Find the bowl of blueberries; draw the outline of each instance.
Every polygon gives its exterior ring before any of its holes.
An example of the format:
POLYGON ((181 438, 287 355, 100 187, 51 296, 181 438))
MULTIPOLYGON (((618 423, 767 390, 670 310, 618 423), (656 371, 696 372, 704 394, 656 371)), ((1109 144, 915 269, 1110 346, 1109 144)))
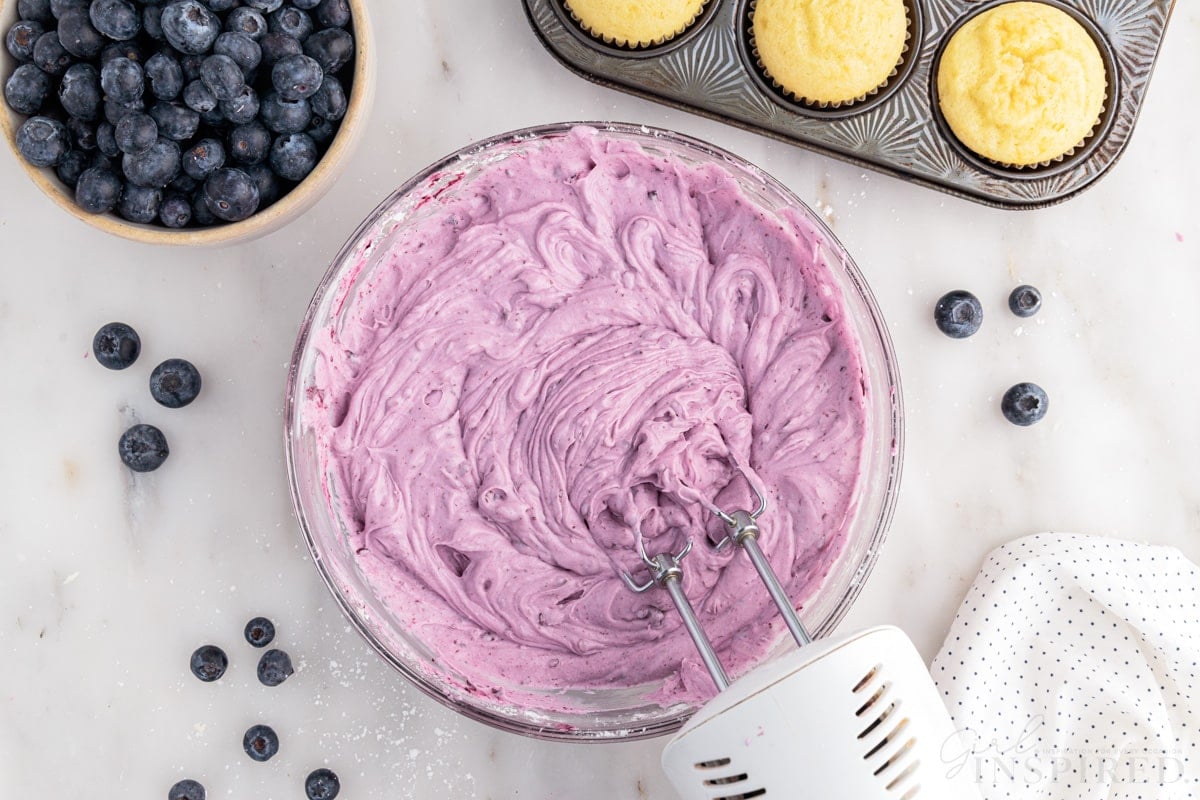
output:
POLYGON ((311 207, 335 180, 361 136, 375 89, 374 60, 365 0, 0 0, 0 26, 6 38, 0 61, 4 98, 0 128, 32 180, 64 210, 98 228, 132 240, 161 244, 208 245, 243 241, 274 231, 311 207))

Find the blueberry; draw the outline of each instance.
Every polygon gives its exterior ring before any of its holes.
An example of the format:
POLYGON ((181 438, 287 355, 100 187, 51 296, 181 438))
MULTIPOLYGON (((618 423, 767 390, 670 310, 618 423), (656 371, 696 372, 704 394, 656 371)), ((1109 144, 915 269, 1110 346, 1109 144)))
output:
POLYGON ((258 679, 265 685, 271 687, 278 686, 294 673, 292 663, 288 654, 282 650, 272 649, 263 654, 258 664, 257 671, 258 679))
POLYGON ((195 400, 201 389, 201 377, 194 365, 183 359, 168 359, 154 368, 149 381, 150 393, 154 400, 165 407, 174 409, 186 406, 195 400))
POLYGON ((142 97, 144 86, 144 73, 140 64, 126 57, 122 56, 113 59, 103 66, 100 75, 101 85, 108 99, 118 103, 129 103, 139 101, 142 97))
POLYGON ((244 634, 246 641, 254 647, 261 648, 269 644, 275 638, 275 627, 271 621, 264 617, 255 617, 246 624, 244 634))
POLYGON ((284 0, 244 0, 245 4, 250 7, 258 10, 261 12, 266 13, 275 11, 282 6, 284 0))
POLYGON ((146 78, 150 84, 151 93, 159 100, 170 101, 176 100, 183 90, 185 82, 182 68, 178 60, 166 50, 160 50, 149 58, 145 63, 143 70, 146 78))
POLYGON ((179 60, 184 73, 185 84, 186 83, 200 79, 200 68, 203 62, 205 56, 201 55, 183 55, 179 60))
POLYGON ((73 61, 72 55, 62 44, 56 31, 47 31, 38 38, 34 45, 33 60, 36 65, 46 72, 52 75, 61 75, 73 61))
POLYGON ((195 780, 185 779, 178 782, 171 787, 168 792, 168 800, 206 800, 206 793, 204 787, 195 780))
POLYGON ((934 317, 937 327, 948 336, 959 339, 968 337, 979 331, 983 318, 983 310, 980 301, 972 294, 963 290, 955 290, 941 297, 935 306, 934 317))
POLYGON ((11 55, 19 62, 32 62, 35 42, 46 31, 41 23, 34 20, 24 19, 16 22, 8 31, 5 38, 6 47, 11 55))
POLYGON ((160 101, 150 108, 149 113, 158 125, 160 132, 163 136, 176 142, 182 142, 190 139, 195 136, 200 124, 199 114, 194 110, 182 104, 160 101))
MULTIPOLYGON (((121 460, 130 469, 135 472, 149 472, 158 469, 165 461, 169 455, 169 449, 165 437, 158 428, 147 424, 138 424, 130 428, 119 438, 118 449, 121 460)), ((195 653, 192 659, 192 670, 203 680, 215 680, 220 674, 206 679, 197 672, 197 661, 195 653)), ((219 671, 224 672, 224 662, 219 671)), ((225 659, 222 652, 220 658, 225 659)))
POLYGON ((77 206, 86 212, 96 214, 107 213, 116 207, 121 195, 122 183, 113 170, 97 166, 93 166, 83 171, 76 182, 74 194, 77 206))
POLYGON ((142 153, 124 155, 122 161, 122 169, 129 182, 139 186, 154 188, 163 188, 179 173, 181 160, 179 145, 172 140, 160 137, 156 143, 142 153))
POLYGON ((320 4, 321 0, 292 0, 292 5, 302 10, 309 11, 315 9, 320 4))
POLYGON ((280 33, 270 33, 265 36, 259 42, 262 53, 261 65, 266 69, 270 69, 281 59, 286 56, 303 54, 303 48, 300 42, 293 37, 280 33))
POLYGON ((123 41, 106 44, 100 54, 100 70, 113 59, 124 57, 140 65, 144 63, 143 53, 139 44, 135 41, 123 41))
POLYGON ((57 30, 60 42, 65 49, 74 56, 81 59, 92 59, 98 55, 109 40, 93 27, 88 14, 85 10, 71 9, 58 21, 57 30))
POLYGON ((213 645, 205 645, 196 649, 192 654, 190 660, 190 667, 193 674, 200 680, 204 682, 213 682, 222 677, 228 666, 228 659, 226 654, 220 647, 213 645))
POLYGON ((314 24, 311 17, 304 11, 293 6, 285 6, 269 14, 268 27, 271 32, 283 33, 297 40, 304 40, 314 31, 314 24))
POLYGON ((314 116, 310 125, 306 132, 319 147, 325 147, 331 143, 336 133, 336 123, 319 116, 314 116))
POLYGON ((348 0, 322 0, 318 6, 315 13, 318 22, 325 28, 344 28, 351 22, 351 13, 348 0))
POLYGON ((98 124, 96 130, 96 141, 98 150, 105 155, 114 158, 122 153, 121 152, 115 141, 115 126, 106 121, 98 124))
POLYGON ((198 79, 188 83, 183 92, 183 100, 185 105, 195 111, 202 114, 212 111, 218 106, 218 100, 202 80, 198 79))
POLYGON ((90 157, 84 152, 80 150, 72 150, 55 169, 58 179, 68 187, 73 189, 77 184, 80 177, 90 164, 90 157))
POLYGON ((178 0, 167 5, 163 10, 161 21, 163 32, 169 43, 176 49, 185 54, 202 54, 209 51, 221 29, 220 19, 206 6, 198 0, 178 0))
POLYGON ((242 6, 232 10, 226 19, 225 26, 225 31, 245 33, 255 40, 263 38, 268 32, 268 25, 266 19, 260 11, 251 7, 242 6))
POLYGON ((117 102, 110 100, 105 100, 103 106, 103 115, 106 121, 115 126, 122 119, 126 116, 132 113, 139 113, 145 110, 144 104, 139 100, 128 102, 117 102))
POLYGON ((261 199, 257 185, 248 175, 240 170, 229 168, 222 168, 214 172, 205 182, 202 192, 206 205, 213 215, 220 219, 230 222, 240 221, 252 215, 257 209, 261 199))
POLYGON ((79 63, 70 66, 64 74, 60 82, 58 92, 59 99, 65 111, 71 116, 87 121, 95 120, 99 115, 101 104, 101 91, 98 72, 91 64, 79 63))
POLYGON ((159 211, 159 219, 164 226, 175 229, 185 228, 191 220, 192 214, 191 204, 186 198, 178 194, 171 194, 165 197, 159 211))
POLYGON ((135 6, 126 0, 93 0, 88 11, 94 28, 109 39, 122 41, 134 38, 141 29, 141 16, 135 6))
POLYGON ((18 130, 16 138, 17 149, 29 164, 40 167, 53 167, 60 163, 66 156, 70 149, 71 136, 64 123, 44 116, 34 116, 26 120, 18 130))
POLYGON ((310 99, 310 104, 314 115, 333 121, 342 120, 348 108, 348 101, 343 86, 337 78, 331 75, 327 75, 319 88, 310 99))
POLYGON ((50 0, 51 12, 56 19, 60 19, 67 12, 73 10, 83 10, 86 12, 91 0, 50 0))
POLYGON ((175 193, 187 195, 194 193, 199 186, 199 182, 182 171, 166 186, 167 190, 175 193))
POLYGON ((279 178, 265 162, 247 166, 243 169, 258 186, 260 197, 260 210, 274 203, 281 196, 281 188, 279 178))
POLYGON ((200 117, 201 123, 209 128, 206 133, 223 136, 227 134, 232 125, 228 119, 226 119, 221 110, 221 105, 219 102, 217 107, 207 112, 200 113, 200 117))
POLYGON ((14 112, 25 115, 32 115, 38 112, 49 94, 52 83, 52 77, 34 64, 21 64, 6 81, 4 91, 7 104, 14 112))
POLYGON ((276 133, 291 133, 303 131, 309 124, 312 116, 311 107, 307 100, 288 101, 279 96, 278 92, 269 92, 260 102, 260 119, 268 128, 276 133))
POLYGON ((257 762, 266 762, 279 752, 279 740, 275 731, 267 725, 258 724, 250 727, 244 734, 243 743, 244 750, 251 759, 257 762))
POLYGON ((94 168, 114 173, 114 176, 119 169, 113 158, 106 155, 101 151, 97 150, 92 153, 91 162, 89 168, 94 168))
POLYGON ((75 150, 91 151, 97 147, 96 132, 96 126, 91 122, 71 115, 66 123, 75 150))
POLYGON ((303 55, 291 55, 281 59, 272 67, 271 74, 272 85, 283 100, 292 102, 309 98, 320 88, 324 75, 320 64, 311 57, 303 55))
POLYGON ((1040 309, 1042 305, 1042 293, 1034 287, 1029 285, 1021 285, 1012 291, 1008 300, 1009 309, 1018 317, 1026 318, 1035 315, 1040 309))
POLYGON ((315 167, 319 159, 319 152, 316 144, 306 133, 280 135, 273 143, 269 157, 270 166, 281 178, 295 182, 303 180, 315 167))
POLYGON ((121 119, 115 127, 114 138, 119 149, 124 153, 143 153, 158 141, 158 127, 153 118, 143 112, 134 112, 121 119))
POLYGON ((53 19, 50 0, 18 0, 17 5, 18 15, 21 19, 37 21, 43 23, 50 23, 53 19))
POLYGON ((219 14, 227 12, 238 6, 241 0, 204 0, 210 9, 219 14))
POLYGON ((1038 385, 1028 382, 1022 382, 1011 387, 1004 395, 1001 402, 1001 410, 1005 418, 1010 422, 1019 426, 1029 426, 1041 420, 1047 414, 1049 402, 1046 392, 1038 385))
POLYGON ((305 789, 307 800, 333 800, 340 793, 340 781, 334 772, 325 768, 320 768, 310 773, 305 780, 305 789))
POLYGON ((239 93, 245 84, 245 76, 238 64, 228 56, 216 54, 206 57, 201 67, 201 79, 219 101, 231 99, 239 93))
POLYGON ((116 208, 118 215, 127 221, 143 224, 148 224, 158 218, 162 200, 162 191, 158 189, 139 187, 128 183, 123 189, 116 208))
POLYGON ((248 86, 244 86, 237 96, 229 100, 220 102, 220 111, 223 117, 233 124, 244 124, 253 120, 258 116, 260 109, 260 103, 257 93, 254 89, 248 86))
POLYGON ((93 339, 92 348, 97 363, 111 370, 123 370, 132 365, 137 359, 140 353, 140 337, 134 329, 125 323, 113 322, 100 327, 93 339))
POLYGON ((233 161, 243 164, 257 164, 266 160, 272 141, 272 137, 269 131, 258 121, 252 121, 243 125, 239 125, 232 130, 228 138, 230 156, 233 161))
POLYGON ((213 52, 218 55, 226 56, 232 59, 244 73, 248 72, 258 66, 262 58, 262 51, 258 42, 245 33, 228 31, 219 35, 214 44, 213 52))
POLYGON ((184 173, 195 180, 203 180, 214 171, 224 165, 226 157, 224 146, 218 139, 206 138, 196 143, 182 153, 181 164, 184 173))
POLYGON ((195 225, 204 227, 218 224, 219 220, 210 210, 204 196, 203 187, 201 186, 192 194, 191 201, 192 220, 195 225))
POLYGON ((339 28, 331 28, 312 34, 303 44, 304 53, 315 59, 327 73, 335 73, 353 58, 355 49, 353 37, 347 32, 339 28))
POLYGON ((158 42, 165 42, 166 38, 162 28, 161 18, 163 10, 161 6, 153 5, 148 5, 143 9, 142 16, 142 22, 143 30, 148 37, 158 42))

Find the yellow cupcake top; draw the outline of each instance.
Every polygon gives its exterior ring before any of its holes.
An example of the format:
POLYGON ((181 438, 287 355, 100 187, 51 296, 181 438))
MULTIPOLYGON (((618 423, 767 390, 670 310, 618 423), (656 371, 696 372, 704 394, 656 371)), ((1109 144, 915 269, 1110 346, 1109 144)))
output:
POLYGON ((643 46, 662 42, 683 32, 700 13, 706 0, 566 0, 566 7, 586 30, 608 42, 620 45, 643 46))
POLYGON ((1025 166, 1051 161, 1069 152, 1092 132, 1103 110, 1107 84, 1105 67, 1095 41, 1074 18, 1057 8, 1038 2, 1013 2, 985 11, 963 25, 952 37, 942 56, 937 77, 940 108, 953 132, 967 147, 993 161, 1025 166))
POLYGON ((770 77, 786 91, 803 100, 819 103, 845 103, 862 97, 884 84, 897 66, 904 52, 908 26, 907 13, 903 0, 757 0, 752 16, 752 36, 761 64, 770 77))

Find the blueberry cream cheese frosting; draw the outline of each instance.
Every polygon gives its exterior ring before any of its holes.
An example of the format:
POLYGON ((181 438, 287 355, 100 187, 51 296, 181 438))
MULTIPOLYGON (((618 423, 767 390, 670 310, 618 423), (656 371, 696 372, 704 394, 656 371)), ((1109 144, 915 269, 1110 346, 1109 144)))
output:
POLYGON ((742 674, 770 650, 783 626, 747 560, 710 545, 725 533, 706 505, 753 509, 752 480, 770 497, 762 545, 795 603, 802 604, 817 590, 842 548, 854 506, 866 442, 865 380, 860 346, 826 257, 826 236, 798 212, 765 210, 748 196, 725 166, 683 160, 586 127, 564 135, 511 143, 512 152, 426 204, 410 223, 379 227, 335 291, 333 323, 312 333, 316 359, 302 414, 321 454, 326 496, 346 531, 363 577, 399 623, 474 691, 495 696, 656 685, 656 703, 701 702, 715 691, 665 591, 635 594, 621 582, 621 570, 645 579, 636 547, 639 536, 651 555, 696 543, 685 563, 684 587, 731 676, 742 674))

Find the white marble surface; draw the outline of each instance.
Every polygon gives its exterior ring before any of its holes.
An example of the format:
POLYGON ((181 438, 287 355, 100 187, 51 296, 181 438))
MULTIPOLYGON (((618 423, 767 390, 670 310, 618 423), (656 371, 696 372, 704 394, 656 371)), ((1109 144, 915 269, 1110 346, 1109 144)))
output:
POLYGON ((1172 544, 1200 560, 1200 313, 1200 159, 1194 91, 1200 71, 1200 7, 1179 2, 1139 126, 1123 160, 1097 186, 1063 206, 1024 214, 992 210, 594 86, 566 72, 538 45, 516 0, 405 0, 375 4, 382 82, 369 133, 343 180, 303 219, 267 239, 220 251, 158 250, 113 239, 66 218, 23 178, 11 152, 0 156, 0 413, 6 422, 0 467, 0 797, 164 797, 167 786, 185 774, 204 781, 211 797, 302 798, 301 777, 320 763, 341 773, 346 798, 672 798, 657 766, 661 743, 577 746, 534 742, 463 720, 404 684, 347 626, 309 562, 289 507, 280 439, 284 374, 298 323, 317 280, 356 222, 405 177, 452 149, 502 130, 563 119, 606 118, 669 126, 728 147, 770 170, 825 213, 868 277, 890 324, 900 356, 907 406, 908 447, 901 500, 888 544, 846 626, 899 623, 931 657, 984 553, 1002 541, 1039 529, 1075 530, 1172 544), (301 670, 278 690, 259 687, 240 626, 259 613, 273 617, 301 670), (194 359, 207 380, 199 402, 179 412, 156 408, 144 386, 153 364, 172 355, 194 359), (160 424, 171 438, 173 454, 162 471, 134 479, 116 460, 115 439, 134 418, 160 424), (958 343, 938 335, 929 318, 937 295, 961 286, 983 298, 989 319, 979 336, 958 343), (86 357, 94 330, 114 318, 130 322, 143 334, 144 354, 133 370, 112 374, 86 357), (1051 416, 1033 429, 1016 429, 1000 418, 997 399, 1011 382, 1037 380, 1051 393, 1051 416), (187 654, 205 640, 224 645, 234 662, 220 683, 204 686, 186 674, 187 654), (256 720, 272 723, 284 738, 281 755, 264 767, 241 753, 241 733, 256 720), (1044 312, 1023 324, 1005 311, 1005 295, 1018 281, 1036 284, 1048 295, 1044 312))

